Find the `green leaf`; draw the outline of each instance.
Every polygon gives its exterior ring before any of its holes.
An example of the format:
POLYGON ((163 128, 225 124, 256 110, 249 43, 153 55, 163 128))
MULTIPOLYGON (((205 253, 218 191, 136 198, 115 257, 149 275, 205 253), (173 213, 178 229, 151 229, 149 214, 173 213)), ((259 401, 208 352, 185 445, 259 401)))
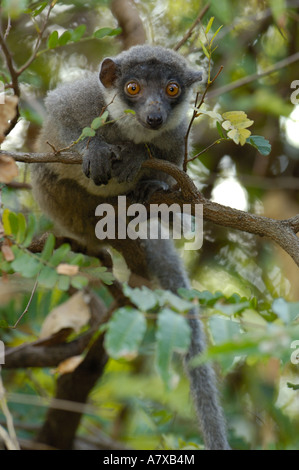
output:
POLYGON ((87 277, 81 275, 77 275, 73 277, 71 277, 70 281, 72 286, 77 289, 82 289, 88 285, 88 281, 87 277))
POLYGON ((206 36, 209 32, 212 26, 213 22, 215 18, 213 17, 211 17, 206 28, 205 32, 206 36))
POLYGON ((27 278, 31 278, 37 275, 41 268, 41 264, 38 259, 29 253, 25 252, 25 253, 19 250, 14 250, 15 258, 11 265, 12 269, 16 272, 20 273, 23 277, 27 278))
POLYGON ((161 312, 158 317, 156 336, 157 341, 156 358, 156 364, 158 371, 167 387, 167 388, 171 388, 173 379, 173 373, 171 369, 171 361, 174 352, 178 352, 183 353, 187 351, 190 343, 191 333, 190 327, 186 319, 182 316, 173 312, 165 307, 161 312))
POLYGON ((199 356, 194 357, 191 362, 192 367, 196 367, 207 362, 211 360, 220 360, 226 363, 226 365, 231 364, 236 356, 242 356, 252 354, 254 355, 259 353, 259 350, 257 341, 243 334, 236 342, 236 340, 222 343, 211 346, 206 350, 199 356))
POLYGON ((125 284, 124 289, 124 293, 131 301, 137 307, 142 311, 147 311, 152 309, 156 307, 158 302, 155 293, 147 287, 143 286, 140 288, 132 288, 125 284))
POLYGON ((169 306, 174 310, 178 312, 186 312, 190 310, 190 309, 194 307, 194 304, 183 299, 173 293, 169 291, 161 290, 156 290, 156 292, 159 296, 159 300, 160 306, 169 306))
POLYGON ((24 247, 28 247, 32 241, 34 235, 36 230, 37 224, 37 222, 35 216, 31 213, 29 213, 27 221, 27 227, 25 237, 22 244, 24 247))
POLYGON ((104 27, 94 32, 93 36, 98 39, 101 39, 105 37, 106 36, 110 36, 119 35, 122 31, 122 29, 120 28, 114 28, 116 29, 104 27))
POLYGON ((16 213, 9 211, 8 215, 10 230, 11 230, 11 234, 16 238, 18 233, 18 227, 19 225, 18 216, 16 213))
POLYGON ((239 322, 236 322, 230 319, 226 319, 217 315, 213 315, 213 316, 209 318, 209 324, 212 336, 214 340, 215 344, 221 344, 227 342, 229 342, 233 340, 235 336, 239 337, 240 333, 240 326, 239 322))
POLYGON ((201 46, 205 55, 209 60, 210 58, 210 54, 202 41, 200 41, 201 46))
POLYGON ((190 289, 180 288, 178 291, 181 296, 188 300, 191 300, 198 299, 202 305, 212 306, 220 299, 224 298, 223 294, 222 293, 218 291, 214 293, 214 294, 209 291, 205 290, 206 291, 199 291, 195 289, 190 289))
POLYGON ((231 316, 235 315, 236 313, 240 313, 251 306, 249 301, 243 301, 245 302, 241 302, 233 304, 224 304, 219 302, 215 304, 214 308, 223 313, 224 315, 231 316))
POLYGON ((90 128, 91 127, 85 127, 82 131, 80 138, 81 136, 81 138, 90 137, 94 137, 96 134, 95 130, 90 128))
POLYGON ((299 384, 292 384, 294 383, 287 382, 287 387, 292 389, 296 391, 297 390, 299 390, 299 384))
POLYGON ((263 155, 269 155, 271 151, 271 145, 267 139, 266 139, 262 136, 255 135, 251 135, 251 136, 247 138, 246 142, 254 147, 263 155))
POLYGON ((42 265, 39 261, 39 260, 33 257, 30 257, 25 265, 22 273, 23 277, 28 278, 32 278, 37 276, 42 267, 42 265))
POLYGON ((75 29, 75 30, 71 32, 71 40, 75 42, 79 41, 82 37, 84 34, 86 30, 86 25, 84 24, 80 25, 75 29))
POLYGON ((43 2, 32 12, 32 16, 35 17, 37 16, 47 7, 48 3, 49 2, 43 2))
POLYGON ((104 273, 103 271, 99 276, 99 279, 101 279, 101 281, 107 285, 111 285, 115 279, 114 275, 106 269, 104 273))
POLYGON ((105 337, 105 346, 107 351, 110 356, 116 359, 121 357, 132 358, 136 356, 146 329, 146 321, 144 316, 139 311, 132 308, 127 307, 116 310, 108 324, 108 328, 105 337))
POLYGON ((52 49, 56 47, 57 47, 58 43, 58 38, 59 40, 58 33, 55 29, 50 35, 47 43, 48 49, 52 49))
POLYGON ((52 289, 55 285, 58 280, 58 275, 56 271, 52 268, 48 266, 44 266, 41 270, 38 279, 39 284, 47 288, 52 289))
POLYGON ((109 114, 108 111, 105 111, 102 115, 94 119, 91 124, 91 128, 95 130, 96 130, 105 124, 105 122, 107 119, 109 114))
MULTIPOLYGON (((210 48, 212 45, 214 40, 223 26, 222 24, 216 31, 212 37, 210 41, 210 48)), ((219 46, 216 46, 212 52, 214 52, 214 50, 219 46)))
POLYGON ((69 289, 70 283, 70 277, 65 275, 59 275, 57 283, 58 290, 59 289, 63 291, 67 291, 69 289))
POLYGON ((275 314, 286 324, 289 324, 294 321, 299 317, 299 302, 288 302, 284 299, 282 298, 278 298, 280 299, 275 299, 272 305, 272 309, 275 314))
POLYGON ((220 123, 217 120, 216 125, 217 129, 219 134, 221 138, 226 138, 226 136, 223 131, 223 129, 220 123))
POLYGON ((18 219, 18 231, 16 239, 16 241, 19 245, 20 244, 24 241, 25 237, 26 231, 27 226, 25 217, 23 213, 18 213, 17 217, 18 219))
POLYGON ((55 267, 59 265, 66 257, 71 250, 70 247, 70 245, 65 243, 66 244, 63 244, 58 248, 54 251, 53 255, 51 258, 51 265, 55 267))
POLYGON ((2 217, 2 221, 5 233, 8 236, 12 235, 12 231, 9 218, 10 211, 8 209, 4 209, 2 217))
POLYGON ((107 268, 102 266, 96 267, 91 266, 91 267, 84 268, 84 273, 86 273, 97 279, 101 280, 104 284, 111 285, 115 278, 113 274, 109 270, 108 272, 107 268))
POLYGON ((43 261, 47 261, 51 258, 55 245, 55 238, 53 234, 51 232, 48 236, 41 254, 41 258, 43 261))
POLYGON ((72 40, 72 32, 68 30, 66 32, 65 30, 61 36, 60 36, 58 40, 58 44, 59 46, 63 46, 65 45, 72 40))
POLYGON ((84 256, 82 253, 76 253, 69 262, 69 264, 73 265, 82 266, 84 262, 85 257, 84 256))

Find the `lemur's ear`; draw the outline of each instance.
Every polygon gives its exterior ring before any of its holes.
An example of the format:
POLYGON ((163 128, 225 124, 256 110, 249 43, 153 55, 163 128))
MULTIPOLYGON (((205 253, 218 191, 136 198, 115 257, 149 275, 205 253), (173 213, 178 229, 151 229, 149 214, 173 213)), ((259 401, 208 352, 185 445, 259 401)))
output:
POLYGON ((192 72, 187 78, 187 79, 189 82, 189 84, 192 84, 201 81, 203 77, 203 75, 202 71, 192 71, 192 72))
POLYGON ((118 74, 117 75, 118 68, 117 64, 111 59, 109 58, 105 58, 101 64, 99 76, 100 80, 105 87, 109 88, 113 86, 118 74))

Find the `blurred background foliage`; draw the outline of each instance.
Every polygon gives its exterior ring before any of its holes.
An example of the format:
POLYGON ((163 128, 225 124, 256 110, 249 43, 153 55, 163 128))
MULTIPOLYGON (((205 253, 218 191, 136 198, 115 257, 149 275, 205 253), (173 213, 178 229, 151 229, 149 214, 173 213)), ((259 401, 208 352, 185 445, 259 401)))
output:
MULTIPOLYGON (((232 447, 238 449, 299 449, 298 392, 285 384, 298 382, 298 364, 291 364, 291 340, 298 339, 290 333, 299 308, 298 268, 290 257, 273 244, 246 233, 234 231, 204 222, 204 247, 197 252, 182 252, 191 274, 194 288, 214 294, 220 291, 222 296, 219 304, 204 298, 200 299, 204 315, 210 318, 216 313, 226 315, 221 305, 230 307, 229 316, 250 326, 251 343, 234 349, 235 331, 227 331, 221 322, 218 329, 209 324, 212 339, 225 347, 210 354, 217 362, 224 408, 228 419, 229 436, 232 447), (278 336, 268 331, 262 347, 260 337, 254 335, 259 326, 278 327, 278 336), (241 313, 233 311, 232 305, 247 302, 241 313), (293 313, 287 321, 283 315, 286 310, 293 313)), ((205 27, 211 17, 215 17, 213 31, 223 24, 216 40, 217 48, 213 54, 213 76, 223 64, 223 69, 206 98, 207 109, 219 112, 242 109, 254 122, 252 133, 264 136, 272 145, 271 155, 263 156, 250 145, 238 146, 231 141, 223 143, 206 152, 188 168, 190 173, 205 196, 223 204, 278 219, 289 217, 299 213, 299 104, 291 102, 292 82, 299 79, 298 61, 287 65, 273 73, 227 91, 226 85, 263 71, 299 51, 299 1, 250 0, 243 2, 232 0, 212 0, 202 22, 205 27)), ((202 444, 197 434, 187 383, 177 363, 178 385, 168 391, 152 365, 153 344, 149 327, 139 356, 133 360, 109 360, 103 377, 90 395, 93 411, 85 415, 80 428, 80 437, 94 443, 100 435, 107 444, 145 449, 199 448, 202 444)), ((70 1, 57 1, 51 14, 44 42, 37 57, 21 76, 21 119, 2 147, 7 149, 33 151, 35 140, 44 117, 43 99, 47 91, 61 82, 84 76, 86 70, 96 70, 102 57, 118 53, 122 49, 121 36, 111 34, 99 39, 92 35, 100 28, 118 28, 108 0, 70 1), (83 33, 81 38, 67 43, 48 41, 52 31, 58 31, 60 37, 67 31, 83 33)), ((37 401, 37 396, 47 400, 53 393, 58 372, 48 369, 28 369, 17 371, 4 371, 5 386, 9 396, 16 393, 9 403, 19 438, 30 439, 43 422, 46 402, 37 401)), ((150 43, 173 47, 185 34, 206 2, 197 0, 136 0, 135 4, 150 43)), ((2 1, 2 22, 5 29, 5 12, 10 11, 11 27, 7 41, 15 63, 21 67, 31 55, 39 16, 33 17, 30 13, 48 2, 2 1)), ((12 347, 36 339, 47 313, 66 299, 67 293, 58 289, 38 288, 28 312, 16 330, 1 330, 1 340, 12 347)), ((26 306, 32 289, 32 280, 4 274, 0 287, 0 317, 12 325, 26 306)), ((30 190, 18 190, 9 186, 2 186, 2 202, 5 208, 26 214, 35 213, 40 234, 50 227, 32 199, 30 190)), ((215 122, 203 115, 194 124, 194 151, 200 152, 218 137, 215 122)), ((207 62, 201 46, 202 35, 200 27, 180 50, 194 64, 206 70, 207 62)), ((20 181, 30 182, 27 168, 20 163, 20 181)), ((124 268, 115 254, 117 272, 121 279, 127 278, 124 268)), ((7 72, 3 59, 0 68, 4 82, 7 72)), ((106 302, 110 301, 109 295, 101 292, 106 302)))

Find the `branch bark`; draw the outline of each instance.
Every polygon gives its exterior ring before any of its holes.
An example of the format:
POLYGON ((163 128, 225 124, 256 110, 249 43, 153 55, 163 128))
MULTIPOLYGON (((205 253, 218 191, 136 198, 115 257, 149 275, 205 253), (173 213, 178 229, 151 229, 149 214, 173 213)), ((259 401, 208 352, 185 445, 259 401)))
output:
MULTIPOLYGON (((205 198, 198 190, 193 182, 188 175, 170 162, 153 158, 150 158, 143 163, 143 168, 153 168, 168 173, 177 181, 180 191, 172 190, 166 192, 160 191, 153 194, 149 203, 159 204, 164 203, 169 204, 176 203, 182 206, 187 203, 193 205, 193 214, 195 204, 203 204, 203 215, 205 219, 222 226, 254 234, 266 238, 275 242, 285 251, 289 254, 299 268, 299 239, 296 235, 299 231, 299 215, 283 220, 276 220, 242 211, 213 202, 205 198)), ((68 164, 73 163, 80 164, 82 160, 81 156, 73 152, 64 152, 60 154, 50 153, 38 153, 34 154, 26 153, 16 153, 0 151, 0 155, 5 154, 10 156, 16 160, 29 163, 37 163, 58 162, 68 164)))
POLYGON ((117 20, 119 25, 122 29, 121 37, 123 44, 123 49, 128 49, 135 45, 144 44, 146 41, 146 35, 145 30, 137 9, 135 5, 133 0, 111 0, 111 10, 113 14, 117 20))

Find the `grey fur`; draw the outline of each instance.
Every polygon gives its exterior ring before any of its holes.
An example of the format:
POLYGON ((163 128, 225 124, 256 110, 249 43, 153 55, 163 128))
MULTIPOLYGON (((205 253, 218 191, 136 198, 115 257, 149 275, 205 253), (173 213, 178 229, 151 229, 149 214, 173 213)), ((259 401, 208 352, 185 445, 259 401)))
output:
MULTIPOLYGON (((100 115, 103 108, 108 105, 109 119, 117 119, 114 123, 101 127, 87 145, 86 141, 80 142, 75 149, 83 154, 83 165, 65 165, 57 163, 32 165, 32 181, 35 196, 43 211, 55 221, 57 228, 62 234, 75 240, 90 253, 97 253, 100 241, 95 238, 95 208, 102 202, 113 201, 115 196, 133 192, 135 200, 146 199, 151 192, 160 186, 164 189, 173 183, 172 178, 161 172, 141 169, 142 162, 148 157, 148 150, 144 144, 148 144, 153 157, 167 160, 181 167, 184 153, 184 139, 188 123, 186 116, 193 84, 201 79, 201 72, 192 70, 185 59, 175 52, 161 47, 136 46, 112 59, 103 60, 100 69, 101 82, 98 73, 87 74, 85 78, 71 84, 65 84, 50 92, 46 100, 47 116, 38 143, 38 151, 48 151, 47 140, 58 149, 66 146, 79 137, 83 128, 90 125, 93 119, 100 115), (143 92, 136 98, 128 97, 124 91, 124 84, 131 79, 138 80, 143 92), (165 96, 165 86, 170 80, 180 84, 180 95, 174 99, 165 96), (124 115, 124 109, 134 109, 135 114, 124 115)), ((191 388, 202 429, 206 447, 210 449, 228 449, 225 427, 221 409, 218 402, 214 373, 211 367, 207 365, 191 369, 188 364, 190 359, 205 349, 205 342, 197 312, 192 310, 190 322, 193 334, 190 350, 185 360, 186 367, 191 383, 191 388)), ((179 287, 189 287, 188 277, 170 240, 147 240, 138 245, 130 240, 120 240, 110 243, 123 253, 129 267, 138 274, 143 275, 146 268, 151 277, 157 278, 163 288, 176 292, 179 287), (143 251, 146 265, 137 255, 143 251), (134 252, 136 245, 136 257, 128 254, 134 252)))

